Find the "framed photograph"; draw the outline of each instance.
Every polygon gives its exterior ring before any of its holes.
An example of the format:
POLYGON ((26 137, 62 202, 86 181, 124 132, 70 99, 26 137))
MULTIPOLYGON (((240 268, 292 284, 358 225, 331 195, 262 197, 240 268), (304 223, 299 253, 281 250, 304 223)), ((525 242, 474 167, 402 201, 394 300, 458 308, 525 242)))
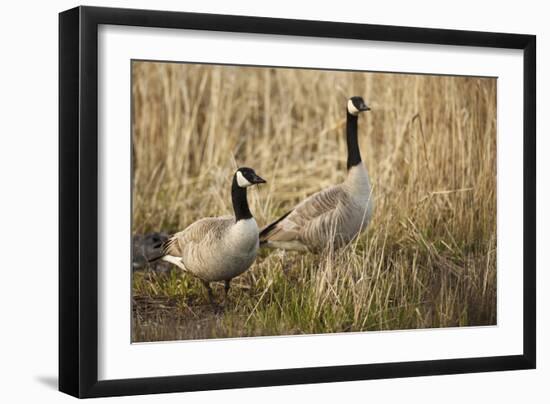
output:
POLYGON ((60 255, 59 278, 59 389, 78 398, 418 376, 535 368, 535 120, 536 36, 526 35, 158 11, 80 7, 59 14, 60 255))

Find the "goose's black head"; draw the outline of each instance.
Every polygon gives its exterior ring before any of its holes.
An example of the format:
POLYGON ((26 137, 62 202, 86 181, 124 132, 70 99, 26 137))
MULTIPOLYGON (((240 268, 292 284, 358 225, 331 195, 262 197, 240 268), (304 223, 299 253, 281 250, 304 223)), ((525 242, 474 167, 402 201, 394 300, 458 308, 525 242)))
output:
POLYGON ((353 96, 348 100, 347 107, 348 112, 352 115, 356 116, 360 113, 365 111, 369 111, 370 109, 365 102, 362 97, 358 96, 353 96))
POLYGON ((244 188, 257 184, 266 183, 264 179, 257 175, 253 169, 246 167, 240 167, 235 173, 235 178, 236 182, 239 187, 244 188))

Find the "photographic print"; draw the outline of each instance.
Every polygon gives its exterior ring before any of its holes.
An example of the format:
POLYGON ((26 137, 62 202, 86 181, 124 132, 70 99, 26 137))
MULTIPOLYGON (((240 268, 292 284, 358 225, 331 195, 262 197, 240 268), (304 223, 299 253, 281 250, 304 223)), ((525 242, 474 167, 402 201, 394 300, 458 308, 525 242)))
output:
POLYGON ((132 342, 146 342, 220 338, 294 335, 496 325, 497 290, 496 145, 497 115, 497 78, 222 65, 134 60, 132 64, 132 342))

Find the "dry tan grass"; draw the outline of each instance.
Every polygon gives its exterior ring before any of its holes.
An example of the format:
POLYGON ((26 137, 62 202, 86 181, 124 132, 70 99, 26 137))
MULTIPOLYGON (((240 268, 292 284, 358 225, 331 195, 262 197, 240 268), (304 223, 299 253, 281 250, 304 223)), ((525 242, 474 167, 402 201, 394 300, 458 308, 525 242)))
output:
POLYGON ((354 245, 342 251, 320 257, 298 254, 262 253, 250 271, 236 279, 231 302, 222 315, 215 315, 205 308, 200 283, 182 275, 134 277, 134 340, 147 340, 351 331, 496 324, 496 79, 367 73, 133 62, 133 232, 176 231, 202 217, 231 213, 230 180, 237 165, 251 166, 269 183, 248 193, 251 210, 262 227, 309 194, 345 179, 345 102, 350 95, 362 95, 373 110, 359 117, 360 146, 374 187, 375 207, 373 219, 367 232, 354 245), (163 299, 177 302, 170 311, 154 312, 137 301, 163 299))

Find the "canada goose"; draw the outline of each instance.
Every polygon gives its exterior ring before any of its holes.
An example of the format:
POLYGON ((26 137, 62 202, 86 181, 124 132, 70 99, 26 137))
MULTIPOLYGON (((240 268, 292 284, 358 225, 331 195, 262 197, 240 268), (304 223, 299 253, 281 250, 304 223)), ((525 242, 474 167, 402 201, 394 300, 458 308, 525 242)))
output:
POLYGON ((168 272, 171 267, 170 263, 159 260, 153 263, 147 264, 151 257, 159 256, 159 250, 164 242, 167 240, 169 235, 166 233, 153 232, 155 233, 143 234, 137 234, 132 237, 132 266, 134 271, 138 271, 147 269, 152 271, 161 273, 168 272))
POLYGON ((259 246, 258 226, 249 209, 246 187, 267 182, 255 173, 253 169, 246 167, 241 167, 234 174, 232 183, 231 192, 234 216, 210 217, 201 219, 191 224, 184 230, 174 234, 162 244, 162 253, 152 260, 160 259, 172 263, 184 271, 198 277, 207 289, 210 302, 214 302, 210 282, 217 281, 224 281, 226 298, 230 287, 230 280, 248 269, 255 260, 259 246))
POLYGON ((359 234, 366 229, 371 217, 373 208, 370 183, 367 171, 362 161, 357 136, 358 116, 361 112, 371 110, 361 97, 355 96, 348 99, 346 112, 347 118, 346 129, 347 151, 347 168, 348 172, 346 180, 342 183, 320 191, 308 197, 280 218, 263 229, 260 234, 260 242, 262 247, 304 251, 318 252, 330 246, 338 248, 348 243, 359 234))

